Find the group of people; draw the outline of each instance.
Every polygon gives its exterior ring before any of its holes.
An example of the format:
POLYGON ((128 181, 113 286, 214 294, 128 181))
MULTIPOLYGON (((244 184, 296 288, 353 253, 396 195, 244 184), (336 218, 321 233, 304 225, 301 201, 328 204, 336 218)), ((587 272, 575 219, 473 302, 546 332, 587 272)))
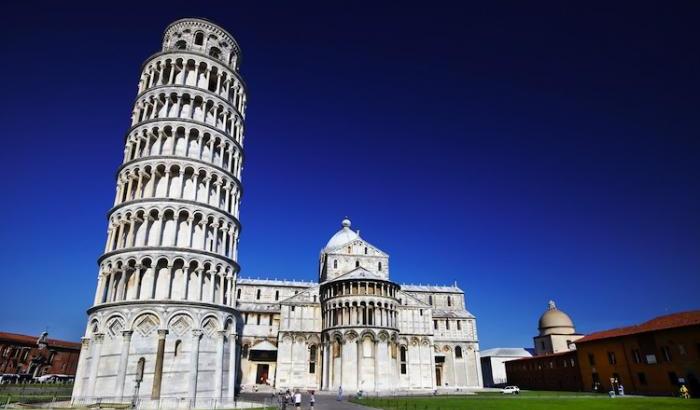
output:
MULTIPOLYGON (((284 393, 280 392, 278 395, 278 401, 281 409, 286 410, 288 406, 292 406, 296 408, 301 408, 303 403, 303 396, 300 390, 296 389, 293 394, 288 388, 284 393)), ((308 401, 310 410, 314 410, 315 400, 315 392, 316 391, 312 390, 308 392, 309 394, 309 399, 308 401)))

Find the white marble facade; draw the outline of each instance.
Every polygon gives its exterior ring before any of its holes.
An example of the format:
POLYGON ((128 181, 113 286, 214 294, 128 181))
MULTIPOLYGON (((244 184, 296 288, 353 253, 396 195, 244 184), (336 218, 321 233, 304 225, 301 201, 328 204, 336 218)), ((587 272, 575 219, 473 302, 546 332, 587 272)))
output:
POLYGON ((239 279, 236 284, 235 306, 242 316, 239 335, 241 350, 241 385, 269 384, 277 388, 295 388, 337 390, 341 385, 345 390, 384 391, 411 389, 482 387, 475 317, 466 310, 464 292, 456 286, 429 286, 401 285, 389 280, 389 256, 359 236, 347 218, 320 253, 318 283, 270 280, 239 279))
POLYGON ((471 387, 482 386, 475 317, 466 310, 464 293, 456 286, 404 286, 389 280, 389 255, 360 237, 347 220, 320 253, 318 281, 310 282, 247 279, 238 277, 239 207, 242 189, 243 132, 246 103, 245 85, 239 73, 240 49, 232 36, 217 25, 202 19, 181 19, 166 27, 162 50, 144 63, 124 152, 124 160, 117 173, 117 188, 114 205, 108 214, 109 225, 104 255, 100 256, 95 301, 90 309, 72 399, 80 405, 98 401, 126 402, 138 399, 142 407, 217 407, 229 405, 238 390, 257 384, 283 388, 335 389, 375 391, 471 387))

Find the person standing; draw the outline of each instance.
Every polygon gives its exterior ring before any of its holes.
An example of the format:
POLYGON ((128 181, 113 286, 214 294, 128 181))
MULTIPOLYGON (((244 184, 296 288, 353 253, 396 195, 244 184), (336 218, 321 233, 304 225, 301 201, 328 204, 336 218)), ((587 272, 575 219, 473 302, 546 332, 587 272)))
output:
POLYGON ((302 399, 302 395, 300 391, 298 390, 297 389, 294 395, 294 405, 296 408, 300 408, 301 407, 302 399))
POLYGON ((687 387, 686 388, 685 384, 682 384, 679 391, 680 391, 680 397, 686 399, 690 398, 690 396, 687 387))
POLYGON ((310 392, 310 410, 314 410, 315 402, 315 392, 316 391, 312 390, 310 392))
POLYGON ((342 385, 340 385, 338 390, 337 401, 342 401, 343 393, 342 385))

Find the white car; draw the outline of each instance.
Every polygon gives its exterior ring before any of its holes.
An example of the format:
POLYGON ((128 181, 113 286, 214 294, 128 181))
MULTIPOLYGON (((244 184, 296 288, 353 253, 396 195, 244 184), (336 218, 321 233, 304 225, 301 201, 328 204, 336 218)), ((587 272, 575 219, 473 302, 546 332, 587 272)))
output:
POLYGON ((502 389, 502 394, 519 394, 520 390, 517 386, 506 386, 506 387, 502 389))

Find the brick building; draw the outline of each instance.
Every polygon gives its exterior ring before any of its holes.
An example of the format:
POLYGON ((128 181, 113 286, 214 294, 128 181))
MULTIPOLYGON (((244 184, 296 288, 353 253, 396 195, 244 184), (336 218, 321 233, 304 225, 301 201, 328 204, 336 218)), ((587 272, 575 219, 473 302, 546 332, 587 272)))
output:
POLYGON ((695 311, 676 313, 658 317, 641 324, 592 333, 576 341, 582 382, 585 390, 592 390, 594 385, 598 382, 602 391, 609 391, 611 387, 611 377, 624 386, 626 392, 653 395, 666 395, 677 394, 681 384, 685 384, 690 390, 692 397, 700 397, 700 310, 695 311))
POLYGON ((0 374, 22 374, 36 377, 47 374, 56 374, 75 375, 81 344, 61 340, 49 339, 46 331, 38 337, 4 332, 0 332, 0 374))
POLYGON ((543 355, 509 361, 505 363, 508 382, 509 385, 516 385, 523 389, 533 390, 578 391, 583 390, 579 368, 577 353, 575 350, 543 355))
POLYGON ((550 301, 547 308, 538 321, 538 335, 533 338, 535 355, 534 357, 509 361, 505 363, 508 384, 516 385, 524 389, 538 390, 579 391, 583 389, 574 343, 584 335, 577 333, 573 321, 566 313, 558 309, 554 301, 550 301))

